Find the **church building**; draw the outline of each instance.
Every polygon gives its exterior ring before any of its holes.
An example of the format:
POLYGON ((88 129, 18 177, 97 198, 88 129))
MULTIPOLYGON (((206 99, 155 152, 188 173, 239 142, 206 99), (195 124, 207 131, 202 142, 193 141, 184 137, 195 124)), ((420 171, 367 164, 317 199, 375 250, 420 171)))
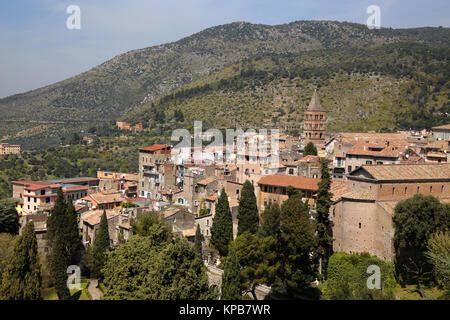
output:
POLYGON ((305 139, 306 143, 311 142, 317 145, 324 144, 325 140, 326 126, 326 112, 321 105, 317 91, 316 89, 313 94, 312 98, 304 114, 304 127, 305 139))

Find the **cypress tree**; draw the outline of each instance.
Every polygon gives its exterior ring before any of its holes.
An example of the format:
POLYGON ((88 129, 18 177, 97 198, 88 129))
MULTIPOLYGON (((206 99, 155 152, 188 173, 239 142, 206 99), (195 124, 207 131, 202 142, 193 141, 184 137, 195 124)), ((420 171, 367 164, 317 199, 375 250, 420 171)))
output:
POLYGON ((82 250, 83 249, 82 245, 81 238, 79 231, 78 220, 76 212, 73 203, 70 201, 68 201, 67 206, 68 217, 67 218, 67 229, 66 236, 68 248, 69 255, 71 258, 71 264, 77 265, 80 263, 82 250))
POLYGON ((106 253, 110 247, 110 241, 106 211, 104 210, 103 214, 102 214, 97 236, 96 236, 93 247, 94 263, 94 269, 93 276, 100 278, 102 277, 101 271, 106 261, 106 253))
POLYGON ((262 214, 262 223, 260 229, 260 233, 263 237, 272 236, 276 239, 280 238, 279 237, 280 229, 280 216, 281 212, 280 207, 278 203, 274 203, 267 207, 262 214))
POLYGON ((42 282, 41 273, 41 266, 38 251, 37 239, 36 239, 33 222, 29 222, 25 226, 22 234, 15 243, 13 251, 9 261, 4 270, 2 284, 0 288, 0 298, 10 300, 39 300, 41 297, 41 286, 42 282))
POLYGON ((48 258, 50 273, 59 299, 62 300, 70 299, 70 292, 67 286, 67 267, 69 266, 72 259, 69 248, 72 247, 67 242, 67 233, 69 222, 69 218, 67 210, 67 204, 64 198, 62 190, 59 188, 54 207, 50 210, 50 215, 47 220, 47 237, 49 241, 49 253, 48 258))
POLYGON ((196 233, 195 235, 194 246, 195 252, 197 252, 198 253, 200 258, 202 257, 202 245, 203 237, 201 233, 200 227, 201 226, 197 225, 196 233))
POLYGON ((311 155, 317 156, 318 152, 317 153, 317 148, 315 146, 312 142, 308 142, 308 143, 305 148, 303 154, 304 156, 311 155))
POLYGON ((307 288, 314 279, 315 274, 310 256, 317 242, 316 242, 314 223, 310 220, 308 204, 302 201, 302 194, 297 194, 292 196, 283 203, 281 208, 280 227, 280 252, 281 268, 279 273, 282 284, 290 297, 294 297, 296 293, 307 288))
POLYGON ((221 300, 240 300, 242 297, 240 286, 241 285, 240 274, 240 269, 239 262, 237 257, 236 250, 232 247, 225 262, 224 268, 224 272, 222 277, 222 281, 221 300))
POLYGON ((240 235, 247 231, 253 234, 257 232, 259 224, 258 210, 257 206, 256 197, 254 192, 254 188, 250 181, 246 180, 243 186, 242 191, 241 197, 239 201, 238 214, 237 213, 238 223, 238 235, 240 235))
POLYGON ((317 251, 317 255, 319 259, 319 272, 326 271, 328 259, 331 255, 333 238, 328 233, 331 223, 329 219, 329 211, 331 204, 331 200, 332 194, 329 192, 331 184, 331 180, 327 164, 323 159, 321 165, 321 180, 318 185, 318 190, 316 208, 316 227, 318 242, 317 251))
POLYGON ((0 201, 0 233, 5 233, 18 234, 20 226, 19 221, 19 217, 15 208, 17 204, 15 201, 2 200, 4 201, 0 201))
POLYGON ((229 244, 233 239, 233 228, 232 217, 229 205, 228 198, 224 188, 222 188, 221 192, 215 211, 211 228, 211 242, 219 252, 220 256, 226 256, 228 252, 228 248, 229 244))

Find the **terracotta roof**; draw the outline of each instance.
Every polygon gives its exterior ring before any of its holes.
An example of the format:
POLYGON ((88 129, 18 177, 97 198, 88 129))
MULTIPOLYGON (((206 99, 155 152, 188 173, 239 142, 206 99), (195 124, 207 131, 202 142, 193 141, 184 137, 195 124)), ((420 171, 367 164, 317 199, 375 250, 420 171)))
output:
POLYGON ((373 147, 375 145, 371 144, 361 143, 357 143, 345 154, 350 155, 362 155, 366 156, 385 157, 397 158, 399 155, 400 150, 393 146, 384 146, 376 145, 376 148, 381 148, 383 149, 379 151, 375 150, 371 150, 370 151, 369 146, 373 147))
POLYGON ((331 183, 330 190, 330 191, 333 195, 331 199, 332 201, 336 201, 340 199, 343 194, 348 193, 347 187, 348 183, 347 181, 334 181, 331 183))
POLYGON ((127 222, 126 222, 119 224, 119 227, 122 228, 129 230, 131 229, 131 225, 129 221, 127 222))
MULTIPOLYGON (((94 226, 100 223, 102 214, 103 214, 104 210, 93 210, 86 212, 83 216, 82 214, 81 220, 87 222, 89 225, 94 226)), ((105 210, 106 212, 107 220, 108 220, 117 216, 120 214, 120 210, 121 209, 118 208, 114 209, 109 209, 105 210)))
POLYGON ((207 177, 197 182, 197 184, 203 185, 207 185, 215 181, 216 181, 216 177, 215 177, 209 176, 211 177, 207 177))
POLYGON ((383 181, 384 180, 419 180, 442 179, 450 180, 450 164, 386 164, 384 165, 364 165, 350 174, 349 177, 355 176, 358 171, 363 170, 367 171, 374 179, 383 181))
POLYGON ((239 201, 236 199, 229 199, 229 204, 230 208, 234 207, 238 207, 239 205, 239 201))
POLYGON ((433 130, 438 129, 446 129, 450 130, 450 123, 448 124, 435 127, 432 127, 433 130))
POLYGON ((314 191, 318 190, 318 184, 320 181, 320 179, 300 177, 296 176, 278 175, 268 175, 261 178, 258 182, 258 184, 263 185, 270 185, 275 186, 286 187, 291 186, 298 189, 308 190, 312 190, 314 191))
POLYGON ((212 202, 216 201, 218 195, 217 194, 213 194, 215 195, 212 195, 205 197, 205 200, 212 201, 214 201, 212 202))
POLYGON ((344 198, 348 199, 365 200, 375 200, 375 197, 369 192, 363 189, 359 190, 358 190, 343 194, 341 197, 344 198))
POLYGON ((428 143, 425 147, 425 148, 430 149, 450 150, 450 140, 439 140, 428 143))
POLYGON ((120 192, 109 193, 97 192, 80 199, 94 202, 97 204, 103 204, 116 202, 120 202, 124 201, 124 199, 121 194, 120 192))
POLYGON ((320 160, 320 156, 310 155, 308 155, 299 160, 301 162, 319 162, 320 160))
POLYGON ((195 236, 196 232, 196 229, 192 228, 190 229, 186 229, 182 231, 183 236, 186 237, 190 237, 195 236))
POLYGON ((162 144, 156 144, 154 145, 142 148, 141 148, 138 150, 145 151, 156 151, 169 148, 171 147, 170 145, 162 144))
POLYGON ((391 215, 395 214, 394 213, 395 207, 397 205, 398 201, 377 201, 377 205, 379 206, 385 211, 391 215))
POLYGON ((281 164, 287 167, 298 166, 300 162, 300 160, 296 161, 281 161, 281 164))

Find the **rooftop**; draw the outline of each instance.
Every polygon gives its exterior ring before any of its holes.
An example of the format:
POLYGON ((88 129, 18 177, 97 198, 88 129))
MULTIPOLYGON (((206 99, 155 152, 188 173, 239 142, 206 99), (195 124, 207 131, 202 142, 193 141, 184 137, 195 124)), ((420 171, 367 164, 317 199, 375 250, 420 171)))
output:
POLYGON ((152 152, 160 150, 169 149, 172 147, 170 145, 162 144, 156 144, 154 145, 138 149, 141 151, 148 151, 152 152))
POLYGON ((439 129, 437 130, 441 129, 445 129, 450 130, 450 122, 449 124, 438 126, 431 128, 434 130, 439 129))
POLYGON ((286 187, 291 186, 298 189, 306 190, 310 190, 317 191, 318 189, 318 184, 320 181, 320 179, 300 177, 296 176, 276 175, 268 175, 261 178, 258 182, 258 184, 263 185, 270 185, 275 186, 286 187))
POLYGON ((395 164, 373 165, 364 165, 350 173, 349 178, 353 176, 358 176, 360 171, 365 171, 373 179, 381 181, 385 180, 389 181, 394 180, 402 181, 403 180, 424 180, 441 179, 450 180, 450 164, 424 164, 395 164))

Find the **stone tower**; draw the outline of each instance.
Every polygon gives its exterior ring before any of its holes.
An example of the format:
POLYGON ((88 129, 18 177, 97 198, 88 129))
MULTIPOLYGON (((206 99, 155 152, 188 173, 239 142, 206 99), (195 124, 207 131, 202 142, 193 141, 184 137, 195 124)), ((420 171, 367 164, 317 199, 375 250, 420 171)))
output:
POLYGON ((322 108, 317 91, 316 89, 313 94, 312 98, 304 114, 304 127, 305 139, 306 143, 312 142, 316 145, 318 144, 322 144, 325 142, 326 124, 326 111, 322 108))

